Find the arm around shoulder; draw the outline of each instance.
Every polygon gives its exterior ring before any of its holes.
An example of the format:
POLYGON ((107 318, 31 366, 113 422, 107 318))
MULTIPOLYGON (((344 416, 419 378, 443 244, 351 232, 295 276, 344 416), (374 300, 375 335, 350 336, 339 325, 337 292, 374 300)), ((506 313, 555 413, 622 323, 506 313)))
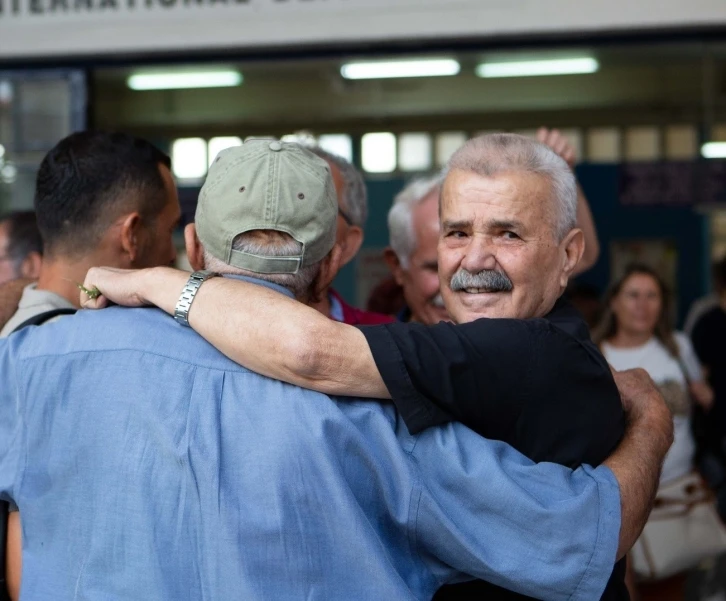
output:
MULTIPOLYGON (((386 397, 387 391, 377 370, 364 336, 355 328, 331 320, 314 309, 279 292, 248 282, 219 277, 207 280, 199 288, 188 314, 189 323, 198 333, 232 360, 260 374, 328 394, 374 397, 386 397)), ((158 267, 139 271, 99 268, 89 270, 85 283, 86 288, 98 288, 103 294, 97 299, 81 298, 83 306, 89 308, 102 308, 109 300, 124 306, 155 305, 173 316, 177 301, 189 277, 189 273, 170 268, 158 267)))

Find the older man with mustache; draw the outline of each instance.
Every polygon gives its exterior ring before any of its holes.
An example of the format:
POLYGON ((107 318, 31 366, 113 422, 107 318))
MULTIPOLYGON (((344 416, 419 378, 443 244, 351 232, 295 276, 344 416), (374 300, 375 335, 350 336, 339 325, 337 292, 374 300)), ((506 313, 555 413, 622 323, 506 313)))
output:
MULTIPOLYGON (((606 361, 592 343, 585 323, 561 296, 584 251, 584 233, 576 227, 577 195, 575 180, 565 161, 544 145, 520 136, 500 134, 472 139, 452 158, 441 195, 438 264, 443 299, 455 324, 398 323, 357 329, 327 320, 309 308, 241 282, 214 278, 199 288, 191 312, 178 297, 189 275, 166 268, 133 272, 93 268, 87 276, 86 287, 98 286, 106 298, 84 299, 85 306, 102 307, 107 299, 126 305, 155 304, 171 314, 181 305, 190 325, 231 358, 256 372, 326 393, 392 399, 412 433, 456 418, 484 436, 509 443, 536 462, 547 461, 574 467, 583 463, 600 464, 608 458, 622 439, 618 452, 631 451, 630 459, 612 465, 621 488, 621 552, 634 542, 654 495, 662 459, 670 439, 668 413, 657 393, 630 412, 627 429, 617 389, 606 361)), ((442 598, 524 598, 486 583, 476 583, 473 589, 441 592, 442 598)), ((627 600, 622 563, 615 569, 602 599, 627 600)), ((628 379, 620 390, 628 397, 628 379)))
MULTIPOLYGON (((400 286, 405 300, 405 307, 401 310, 396 309, 398 319, 432 325, 449 318, 440 292, 438 275, 439 201, 444 175, 438 175, 433 177, 417 179, 408 184, 395 198, 388 216, 390 246, 384 251, 384 258, 390 269, 395 282, 400 286)), ((585 241, 585 251, 576 268, 574 275, 584 272, 594 265, 600 252, 598 239, 588 201, 579 185, 577 191, 577 227, 583 230, 585 241)), ((573 172, 577 159, 574 147, 559 130, 543 128, 538 129, 536 139, 550 148, 562 158, 573 172)))

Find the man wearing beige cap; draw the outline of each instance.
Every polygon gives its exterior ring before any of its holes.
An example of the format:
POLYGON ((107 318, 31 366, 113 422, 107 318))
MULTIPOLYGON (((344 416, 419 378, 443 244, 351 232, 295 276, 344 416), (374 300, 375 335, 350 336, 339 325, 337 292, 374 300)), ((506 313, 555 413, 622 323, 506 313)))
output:
MULTIPOLYGON (((607 467, 570 469, 549 463, 535 464, 504 443, 488 441, 455 422, 412 437, 392 405, 336 399, 272 380, 234 364, 193 332, 158 309, 114 309, 86 312, 0 340, 0 376, 6 384, 0 404, 0 498, 15 502, 23 513, 24 547, 23 599, 237 599, 312 600, 429 599, 440 585, 474 576, 539 599, 597 599, 606 585, 617 551, 636 535, 625 526, 633 523, 631 502, 622 505, 616 474, 623 474, 634 457, 616 453, 607 467)), ((195 224, 185 230, 188 255, 195 269, 173 315, 184 326, 201 282, 219 275, 260 286, 262 304, 284 296, 312 303, 336 273, 339 252, 335 244, 336 196, 327 164, 297 145, 255 140, 224 152, 215 160, 200 196, 195 224)), ((217 310, 224 312, 229 299, 218 298, 217 310)))

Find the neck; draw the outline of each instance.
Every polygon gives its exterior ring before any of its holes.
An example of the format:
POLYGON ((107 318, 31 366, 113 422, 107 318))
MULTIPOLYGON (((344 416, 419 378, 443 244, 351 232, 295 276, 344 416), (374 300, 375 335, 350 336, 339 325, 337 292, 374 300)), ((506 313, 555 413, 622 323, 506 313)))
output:
POLYGON ((104 262, 87 257, 76 260, 65 257, 50 258, 46 257, 42 262, 40 274, 38 280, 37 289, 52 292, 66 299, 75 306, 80 308, 80 291, 77 284, 82 284, 85 280, 86 274, 91 267, 104 264, 104 262))
POLYGON ((314 303, 310 303, 310 306, 318 311, 325 316, 329 318, 331 317, 331 305, 329 296, 330 292, 328 288, 322 295, 321 301, 314 303))
POLYGON ((629 332, 621 329, 609 340, 610 344, 617 347, 626 348, 630 348, 642 346, 648 342, 653 336, 652 332, 629 332))

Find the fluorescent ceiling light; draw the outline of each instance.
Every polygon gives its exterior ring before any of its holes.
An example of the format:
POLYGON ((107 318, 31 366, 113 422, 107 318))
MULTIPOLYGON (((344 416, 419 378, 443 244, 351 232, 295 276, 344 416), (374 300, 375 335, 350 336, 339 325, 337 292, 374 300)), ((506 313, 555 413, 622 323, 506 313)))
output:
POLYGON ((726 142, 710 142, 704 144, 701 149, 702 156, 705 158, 710 159, 726 158, 726 142))
POLYGON ((596 59, 587 57, 577 58, 523 61, 497 62, 482 63, 477 67, 476 72, 479 77, 491 78, 537 76, 579 74, 589 74, 598 71, 600 65, 596 59))
POLYGON ((216 70, 214 71, 191 71, 147 73, 135 73, 128 78, 127 85, 133 90, 157 90, 232 87, 242 84, 243 78, 242 74, 234 70, 216 70))
POLYGON ((452 76, 460 73, 460 64, 454 59, 421 59, 419 60, 404 60, 365 62, 346 63, 341 68, 341 74, 344 78, 357 80, 362 79, 377 79, 423 77, 452 76))

